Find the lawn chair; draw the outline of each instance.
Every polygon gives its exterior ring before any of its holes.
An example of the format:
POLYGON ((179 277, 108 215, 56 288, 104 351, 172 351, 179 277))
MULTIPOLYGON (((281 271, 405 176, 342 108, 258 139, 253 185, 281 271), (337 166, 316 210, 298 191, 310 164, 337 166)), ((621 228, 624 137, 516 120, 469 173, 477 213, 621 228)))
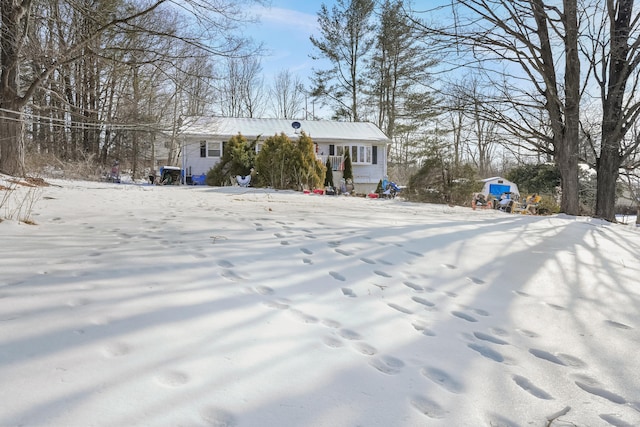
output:
POLYGON ((236 181, 240 187, 248 187, 250 184, 251 180, 251 176, 250 174, 245 176, 237 175, 236 177, 236 181))

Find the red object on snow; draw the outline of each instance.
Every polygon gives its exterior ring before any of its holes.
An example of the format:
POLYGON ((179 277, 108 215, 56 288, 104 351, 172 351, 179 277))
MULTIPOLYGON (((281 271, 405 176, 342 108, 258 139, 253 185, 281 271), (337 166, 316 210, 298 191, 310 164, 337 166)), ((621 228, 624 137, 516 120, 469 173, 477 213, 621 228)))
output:
POLYGON ((379 198, 379 194, 375 193, 370 193, 369 192, 368 197, 374 199, 379 198))

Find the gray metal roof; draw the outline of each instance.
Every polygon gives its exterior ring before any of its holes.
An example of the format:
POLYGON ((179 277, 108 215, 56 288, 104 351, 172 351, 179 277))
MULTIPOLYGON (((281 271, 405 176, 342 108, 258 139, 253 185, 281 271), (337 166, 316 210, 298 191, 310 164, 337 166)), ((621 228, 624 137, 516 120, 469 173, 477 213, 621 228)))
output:
POLYGON ((355 141, 389 143, 390 141, 382 131, 373 123, 365 122, 314 121, 308 120, 276 119, 204 117, 189 117, 185 119, 180 133, 185 136, 200 137, 214 136, 229 137, 240 134, 250 139, 260 136, 264 138, 283 133, 291 138, 296 138, 302 130, 316 142, 325 141, 355 141), (291 125, 297 121, 301 126, 297 130, 291 125))

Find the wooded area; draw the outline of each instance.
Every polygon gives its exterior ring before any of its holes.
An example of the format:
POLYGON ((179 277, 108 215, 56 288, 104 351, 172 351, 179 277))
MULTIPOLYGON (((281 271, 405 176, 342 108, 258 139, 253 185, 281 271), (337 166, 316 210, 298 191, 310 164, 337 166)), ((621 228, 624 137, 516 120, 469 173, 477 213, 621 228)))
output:
POLYGON ((259 45, 243 37, 242 27, 253 23, 245 8, 259 0, 180 2, 106 0, 93 1, 8 0, 1 3, 0 172, 16 175, 25 174, 25 155, 45 156, 52 162, 82 161, 101 167, 117 159, 125 160, 136 177, 153 164, 155 140, 165 140, 170 164, 179 157, 178 131, 183 117, 210 114, 238 117, 316 118, 306 104, 309 99, 331 112, 331 119, 375 122, 393 142, 389 149, 389 169, 395 181, 405 182, 426 165, 433 165, 441 181, 457 179, 471 169, 477 178, 503 174, 519 165, 554 162, 561 176, 561 210, 569 214, 585 213, 581 201, 580 164, 589 165, 597 173, 594 212, 585 212, 613 221, 620 180, 637 192, 640 101, 637 97, 640 17, 632 0, 568 0, 549 2, 538 0, 448 0, 428 10, 413 10, 402 0, 337 0, 333 6, 322 5, 317 13, 320 36, 310 38, 315 48, 312 57, 325 59, 331 66, 317 69, 308 83, 286 69, 269 82, 263 81, 259 45))

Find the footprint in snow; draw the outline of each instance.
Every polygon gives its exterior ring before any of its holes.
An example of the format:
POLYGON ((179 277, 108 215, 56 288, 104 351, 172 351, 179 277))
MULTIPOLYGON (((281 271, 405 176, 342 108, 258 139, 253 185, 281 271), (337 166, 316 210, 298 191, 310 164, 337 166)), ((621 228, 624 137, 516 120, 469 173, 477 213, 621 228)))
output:
POLYGON ((353 298, 357 297, 357 296, 352 289, 346 287, 341 289, 344 296, 351 297, 353 298))
POLYGON ((354 255, 350 252, 339 248, 335 248, 337 249, 334 249, 336 253, 338 253, 344 256, 350 256, 354 255))
POLYGON ((392 276, 384 271, 378 270, 374 270, 374 273, 379 276, 388 278, 392 277, 392 276))
POLYGON ((471 349, 479 353, 483 356, 497 362, 504 362, 504 358, 501 354, 494 350, 486 346, 479 344, 475 343, 471 343, 467 345, 471 349))
POLYGON ((461 384, 449 374, 442 370, 434 367, 426 367, 421 369, 420 373, 424 376, 442 387, 449 392, 457 394, 462 392, 463 388, 461 384))
POLYGON ((305 248, 301 248, 300 251, 307 255, 312 255, 313 253, 314 252, 309 249, 305 248))
POLYGON ((344 343, 339 339, 335 337, 331 336, 323 336, 322 341, 327 347, 332 348, 340 348, 344 346, 344 343))
POLYGON ((311 315, 309 315, 299 310, 296 309, 292 309, 288 311, 297 319, 303 322, 304 323, 314 323, 319 322, 317 318, 311 315))
POLYGON ((463 312, 457 311, 453 311, 450 313, 454 316, 467 321, 470 322, 478 322, 478 320, 472 316, 467 314, 463 312))
POLYGON ((229 269, 226 269, 219 274, 226 279, 231 281, 233 282, 237 282, 243 280, 244 280, 244 278, 233 270, 229 269))
POLYGON ((404 284, 404 285, 413 290, 416 292, 424 292, 424 288, 420 286, 409 281, 406 281, 402 283, 404 284))
POLYGON ((468 278, 466 279, 475 284, 484 284, 485 282, 484 280, 474 277, 466 277, 468 278))
POLYGON ((195 258, 202 259, 207 258, 207 255, 203 253, 199 252, 195 252, 197 253, 192 253, 191 256, 193 256, 195 258))
POLYGON ((566 366, 566 363, 557 356, 553 354, 543 350, 533 348, 529 350, 530 354, 534 355, 534 356, 546 361, 563 366, 566 366))
POLYGON ((633 329, 632 327, 622 323, 610 320, 606 320, 605 323, 616 328, 620 329, 624 329, 628 330, 633 329))
POLYGON ((341 326, 340 322, 330 319, 323 319, 321 322, 321 324, 327 327, 336 329, 341 327, 341 326))
POLYGON ((446 412, 440 405, 424 396, 419 395, 415 395, 410 398, 410 402, 413 407, 421 413, 426 416, 433 419, 445 418, 446 412))
POLYGON ((335 279, 340 281, 344 281, 346 280, 345 277, 338 273, 334 271, 330 271, 329 274, 335 279))
POLYGON ((216 427, 234 427, 238 425, 236 418, 229 412, 225 410, 215 407, 206 407, 200 411, 200 416, 208 425, 216 427))
POLYGON ((373 359, 368 363, 380 372, 389 375, 394 375, 398 374, 405 365, 403 361, 394 357, 390 356, 381 356, 373 359))
POLYGON ((527 293, 522 291, 514 290, 513 292, 517 295, 525 297, 531 297, 531 295, 527 293))
POLYGON ((600 414, 599 417, 603 420, 607 422, 609 424, 616 427, 637 427, 637 424, 630 424, 616 416, 611 414, 600 414))
POLYGON ((566 310, 566 308, 562 306, 550 303, 544 303, 548 306, 553 309, 558 311, 562 311, 566 310))
POLYGON ((412 325, 416 331, 420 332, 422 335, 429 336, 429 337, 436 336, 436 334, 423 323, 421 322, 413 322, 412 325))
POLYGON ((553 397, 543 390, 531 383, 531 381, 524 377, 515 374, 512 378, 516 384, 529 393, 535 397, 545 400, 553 400, 553 397))
POLYGON ((490 342, 494 344, 503 345, 508 345, 509 343, 501 339, 485 333, 481 332, 474 332, 473 335, 478 339, 484 341, 490 342))
POLYGON ((338 332, 339 335, 344 338, 348 340, 355 341, 360 340, 363 338, 358 333, 352 330, 348 329, 340 329, 338 332))
POLYGON ((435 306, 435 303, 420 297, 415 296, 411 298, 413 299, 412 300, 419 304, 420 304, 426 307, 430 308, 435 306))
POLYGON ((164 386, 171 387, 176 387, 181 386, 189 382, 190 379, 188 375, 182 372, 178 371, 168 371, 163 373, 156 376, 156 381, 160 384, 164 386))
POLYGON ((369 356, 375 355, 377 353, 377 349, 374 347, 370 345, 365 343, 358 342, 353 345, 353 346, 357 351, 364 355, 369 356))
POLYGON ((360 258, 361 261, 368 264, 375 264, 377 263, 373 260, 369 258, 360 258))
POLYGON ((271 288, 267 286, 257 286, 255 289, 258 294, 263 295, 270 295, 274 294, 275 291, 271 288))
POLYGON ((127 355, 131 352, 131 347, 125 343, 117 342, 116 343, 112 343, 104 347, 102 351, 105 356, 109 358, 115 358, 127 355))
POLYGON ((578 387, 587 392, 605 399, 617 404, 624 405, 628 403, 625 398, 615 393, 605 389, 598 381, 590 377, 583 375, 575 375, 574 378, 576 378, 574 382, 578 387))
POLYGON ((219 266, 225 268, 230 268, 234 267, 234 264, 232 262, 225 260, 221 260, 217 263, 218 265, 219 266))
POLYGON ((490 330, 493 334, 504 337, 509 335, 509 334, 505 329, 497 327, 493 327, 495 328, 491 328, 490 330))
POLYGON ((425 256, 421 253, 413 251, 406 251, 407 254, 417 257, 423 257, 425 256))
POLYGON ((413 311, 399 305, 392 303, 388 303, 387 305, 392 308, 396 310, 405 314, 413 314, 413 311))
POLYGON ((523 329, 517 329, 516 331, 525 336, 531 338, 538 338, 540 335, 535 332, 529 330, 523 329))
POLYGON ((275 300, 273 301, 267 301, 263 302, 264 305, 270 308, 272 308, 280 310, 285 310, 289 308, 289 303, 282 300, 279 301, 275 300))
POLYGON ((457 269, 457 266, 450 264, 442 264, 442 266, 448 269, 454 270, 452 269, 457 269))

